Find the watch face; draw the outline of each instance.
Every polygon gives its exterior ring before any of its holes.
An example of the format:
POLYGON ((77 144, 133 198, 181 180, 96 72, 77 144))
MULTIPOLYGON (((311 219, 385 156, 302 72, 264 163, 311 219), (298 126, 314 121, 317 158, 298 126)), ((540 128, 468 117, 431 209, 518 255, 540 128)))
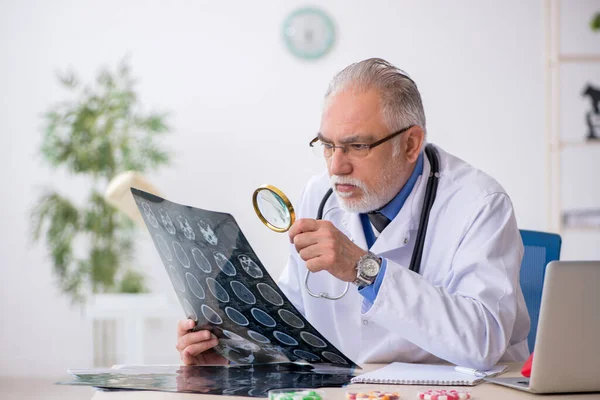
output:
POLYGON ((370 259, 368 259, 361 267, 361 271, 365 276, 370 277, 376 276, 378 274, 380 267, 379 263, 377 261, 370 259))

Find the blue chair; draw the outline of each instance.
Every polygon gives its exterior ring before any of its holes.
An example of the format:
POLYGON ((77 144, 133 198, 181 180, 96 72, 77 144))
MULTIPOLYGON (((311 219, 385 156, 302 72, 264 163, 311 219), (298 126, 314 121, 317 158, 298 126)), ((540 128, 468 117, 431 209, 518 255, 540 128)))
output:
POLYGON ((561 246, 561 237, 557 234, 543 232, 524 230, 520 230, 521 235, 524 246, 524 256, 521 264, 520 277, 520 282, 531 321, 531 328, 528 337, 529 350, 532 352, 534 348, 541 302, 542 290, 546 267, 549 262, 559 259, 561 246))

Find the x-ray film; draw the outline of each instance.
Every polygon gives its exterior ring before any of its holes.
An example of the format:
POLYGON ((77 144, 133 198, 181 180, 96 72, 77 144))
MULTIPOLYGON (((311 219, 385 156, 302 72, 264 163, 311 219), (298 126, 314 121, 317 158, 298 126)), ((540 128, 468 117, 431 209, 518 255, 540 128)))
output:
POLYGON ((210 366, 143 366, 71 371, 73 377, 70 381, 58 382, 61 384, 91 386, 105 389, 165 391, 170 392, 183 392, 252 397, 266 397, 270 389, 297 388, 340 387, 347 385, 352 377, 348 372, 322 371, 315 369, 310 365, 299 365, 292 362, 282 364, 244 365, 210 366))
POLYGON ((219 338, 219 345, 215 347, 215 351, 230 361, 240 364, 256 364, 303 361, 313 364, 330 364, 339 367, 354 368, 358 366, 331 344, 310 324, 285 296, 270 276, 254 252, 232 215, 180 205, 154 195, 132 188, 132 192, 182 306, 186 316, 196 322, 195 330, 209 330, 219 338))

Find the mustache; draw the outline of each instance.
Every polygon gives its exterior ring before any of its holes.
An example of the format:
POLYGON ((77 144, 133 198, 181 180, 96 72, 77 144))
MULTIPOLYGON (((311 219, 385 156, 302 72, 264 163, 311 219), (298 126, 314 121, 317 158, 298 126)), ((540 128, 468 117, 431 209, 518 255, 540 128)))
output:
POLYGON ((360 180, 355 178, 343 176, 333 175, 330 178, 330 182, 331 186, 335 188, 335 185, 339 184, 350 185, 355 186, 361 189, 365 190, 365 186, 363 182, 360 180))

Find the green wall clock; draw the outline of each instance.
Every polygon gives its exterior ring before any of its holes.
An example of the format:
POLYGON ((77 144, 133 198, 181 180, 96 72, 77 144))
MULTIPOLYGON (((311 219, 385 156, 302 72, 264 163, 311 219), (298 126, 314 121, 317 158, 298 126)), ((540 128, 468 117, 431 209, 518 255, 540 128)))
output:
POLYGON ((318 59, 327 53, 333 46, 335 39, 335 27, 332 19, 323 10, 312 7, 305 7, 293 11, 285 20, 283 26, 283 36, 286 46, 293 55, 303 59, 318 59))

